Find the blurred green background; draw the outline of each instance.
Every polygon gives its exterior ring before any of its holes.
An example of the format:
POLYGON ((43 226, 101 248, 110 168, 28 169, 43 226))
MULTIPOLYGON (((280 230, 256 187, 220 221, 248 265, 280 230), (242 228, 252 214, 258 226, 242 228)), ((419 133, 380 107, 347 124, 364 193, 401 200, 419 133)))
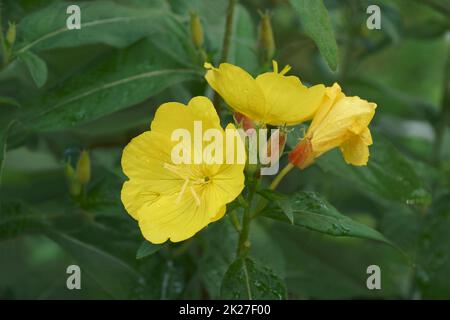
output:
MULTIPOLYGON (((120 188, 125 179, 120 166, 121 151, 131 138, 148 129, 155 109, 165 101, 187 102, 192 96, 213 94, 203 77, 203 58, 217 64, 220 58, 228 1, 140 0, 80 1, 82 30, 66 30, 66 8, 71 2, 44 0, 3 0, 1 13, 3 34, 7 34, 8 22, 17 24, 14 44, 3 48, 3 64, 0 74, 0 215, 0 299, 212 299, 221 297, 220 288, 223 277, 235 254, 237 235, 227 217, 209 226, 185 242, 154 247, 145 242, 135 222, 125 211, 120 201, 120 188), (81 196, 71 196, 67 176, 67 163, 75 167, 82 149, 90 151, 91 179, 81 196), (192 42, 189 17, 193 11, 199 15, 205 37, 203 49, 199 50, 192 42), (80 265, 82 272, 82 290, 68 290, 66 268, 72 264, 80 265)), ((281 66, 291 64, 293 73, 309 84, 339 82, 347 95, 357 95, 379 104, 372 126, 374 139, 368 168, 346 166, 338 152, 327 153, 313 166, 303 171, 297 170, 283 181, 280 190, 290 194, 300 190, 316 191, 343 214, 377 230, 401 249, 403 253, 383 243, 346 237, 335 237, 265 218, 257 219, 251 230, 251 258, 269 268, 286 283, 288 299, 392 299, 450 299, 450 95, 449 48, 450 2, 435 0, 418 1, 404 0, 381 1, 347 0, 324 1, 334 32, 334 38, 315 42, 333 56, 333 40, 338 44, 337 71, 332 71, 327 63, 334 59, 320 54, 305 22, 292 5, 304 1, 262 0, 240 0, 236 6, 228 61, 244 68, 255 75, 266 70, 258 43, 259 12, 269 11, 275 40, 275 58, 281 66), (368 290, 366 268, 373 264, 380 265, 382 273, 382 290, 368 290), (381 30, 368 30, 366 7, 376 3, 381 9, 381 30)), ((303 131, 299 125, 290 135, 288 145, 292 148, 303 131)), ((223 108, 223 118, 230 120, 229 112, 223 108)))

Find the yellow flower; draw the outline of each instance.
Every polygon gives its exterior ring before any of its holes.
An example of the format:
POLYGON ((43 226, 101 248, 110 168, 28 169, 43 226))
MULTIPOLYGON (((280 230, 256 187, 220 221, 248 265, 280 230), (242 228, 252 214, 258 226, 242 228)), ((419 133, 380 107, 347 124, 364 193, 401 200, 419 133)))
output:
POLYGON ((273 61, 273 72, 266 72, 254 78, 244 70, 231 64, 225 63, 220 64, 219 68, 214 68, 210 63, 205 63, 205 68, 208 70, 205 76, 207 81, 216 92, 221 95, 228 105, 237 112, 241 113, 254 120, 261 123, 275 125, 292 125, 297 124, 312 118, 319 106, 323 98, 326 88, 322 85, 318 85, 308 88, 302 84, 299 78, 294 76, 284 76, 290 70, 290 66, 287 66, 279 73, 277 62, 273 61))
POLYGON ((372 138, 368 126, 374 116, 376 107, 376 103, 370 103, 358 97, 347 97, 341 90, 340 86, 336 82, 333 86, 326 89, 326 93, 321 105, 313 119, 310 126, 307 131, 305 137, 294 149, 289 155, 289 159, 291 163, 300 167, 304 168, 311 164, 316 158, 333 148, 339 147, 346 162, 353 165, 360 166, 367 164, 369 156, 369 150, 368 146, 372 144, 372 138))
MULTIPOLYGON (((122 159, 122 167, 129 180, 125 182, 122 189, 121 198, 128 213, 138 221, 143 236, 152 243, 162 243, 169 239, 174 242, 182 241, 191 237, 211 222, 221 218, 225 214, 226 204, 234 200, 241 192, 244 186, 244 164, 208 164, 204 162, 193 164, 175 164, 172 160, 172 151, 177 142, 172 140, 172 133, 177 129, 186 129, 194 139, 194 121, 201 121, 203 130, 216 129, 224 136, 225 131, 221 128, 219 118, 210 100, 205 97, 194 97, 187 106, 176 102, 165 103, 159 107, 151 124, 151 129, 136 137, 124 148, 122 159)), ((192 153, 198 152, 198 145, 193 143, 192 153)), ((235 129, 233 125, 229 125, 226 129, 235 129)), ((238 143, 243 143, 238 139, 238 143)), ((202 141, 202 146, 206 143, 202 141)))

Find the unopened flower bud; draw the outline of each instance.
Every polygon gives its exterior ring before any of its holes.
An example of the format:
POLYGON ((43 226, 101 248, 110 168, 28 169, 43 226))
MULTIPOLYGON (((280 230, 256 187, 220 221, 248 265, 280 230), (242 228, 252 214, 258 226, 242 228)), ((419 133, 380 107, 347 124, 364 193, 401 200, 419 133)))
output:
POLYGON ((275 44, 273 32, 270 19, 270 15, 267 11, 266 13, 261 13, 261 18, 259 26, 259 32, 258 47, 260 48, 264 61, 269 61, 273 58, 275 51, 275 44))
POLYGON ((84 185, 88 183, 90 180, 91 173, 90 162, 90 157, 88 151, 84 150, 81 153, 76 166, 76 176, 79 182, 84 185))
POLYGON ((11 46, 15 43, 16 35, 16 26, 14 22, 13 23, 9 22, 9 26, 6 35, 6 39, 9 45, 11 46))
POLYGON ((253 121, 249 118, 241 113, 235 112, 233 116, 234 116, 235 121, 238 125, 238 126, 242 128, 246 131, 249 129, 254 129, 255 127, 255 125, 253 121))
POLYGON ((284 150, 286 142, 287 137, 287 133, 286 131, 282 129, 277 129, 271 136, 268 142, 267 149, 267 156, 270 157, 272 156, 272 142, 278 149, 276 152, 278 153, 278 158, 280 157, 284 150))
POLYGON ((289 153, 288 158, 290 163, 302 169, 306 168, 314 162, 314 156, 311 143, 309 139, 308 138, 304 138, 299 142, 293 150, 289 153))
POLYGON ((75 197, 81 194, 82 185, 81 184, 78 180, 76 176, 74 168, 69 164, 71 163, 66 163, 65 170, 65 174, 67 182, 70 195, 75 196, 75 197))
POLYGON ((203 30, 200 19, 197 13, 193 12, 192 12, 190 16, 190 28, 192 40, 195 46, 199 48, 203 45, 204 41, 204 37, 203 30))
POLYGON ((75 179, 75 173, 74 169, 71 165, 70 163, 66 163, 65 168, 65 172, 64 172, 67 179, 70 180, 75 179))

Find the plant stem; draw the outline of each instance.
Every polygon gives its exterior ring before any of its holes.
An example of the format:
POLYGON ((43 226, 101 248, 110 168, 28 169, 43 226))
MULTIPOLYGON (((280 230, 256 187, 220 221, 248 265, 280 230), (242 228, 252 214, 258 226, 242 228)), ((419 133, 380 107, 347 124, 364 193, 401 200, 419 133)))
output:
POLYGON ((232 210, 230 214, 230 219, 237 232, 241 232, 242 230, 242 228, 239 222, 238 216, 237 215, 236 210, 232 210))
POLYGON ((255 191, 255 184, 252 182, 249 186, 248 205, 249 206, 245 207, 242 221, 242 230, 241 230, 238 242, 237 257, 242 257, 240 258, 246 257, 249 251, 250 247, 249 239, 249 235, 251 219, 251 205, 255 191))
POLYGON ((231 40, 232 30, 233 26, 233 22, 235 7, 237 0, 229 0, 227 11, 226 21, 225 32, 223 41, 222 50, 220 61, 221 62, 226 62, 228 59, 229 51, 231 40))
MULTIPOLYGON (((229 0, 228 4, 226 20, 225 30, 222 47, 221 56, 219 62, 227 62, 229 54, 233 25, 235 7, 238 0, 229 0)), ((213 104, 218 112, 219 110, 219 105, 220 99, 218 94, 214 90, 213 100, 213 104)))
MULTIPOLYGON (((290 163, 288 163, 278 174, 274 179, 270 185, 269 188, 271 190, 275 190, 282 180, 294 167, 295 166, 290 163)), ((267 199, 263 198, 262 198, 258 204, 257 208, 254 214, 250 217, 253 219, 260 215, 261 213, 269 203, 267 199)))
POLYGON ((238 201, 241 206, 245 208, 245 207, 249 206, 248 205, 247 201, 243 198, 242 194, 238 196, 238 201))
POLYGON ((278 174, 274 179, 270 185, 269 188, 271 190, 275 190, 282 180, 294 167, 294 165, 290 163, 288 163, 278 174))

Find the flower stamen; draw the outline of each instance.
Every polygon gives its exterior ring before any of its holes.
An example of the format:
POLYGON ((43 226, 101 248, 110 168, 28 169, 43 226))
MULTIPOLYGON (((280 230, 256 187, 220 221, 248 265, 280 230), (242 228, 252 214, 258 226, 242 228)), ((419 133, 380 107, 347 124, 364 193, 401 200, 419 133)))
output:
POLYGON ((190 180, 186 179, 183 185, 179 194, 176 199, 176 203, 178 204, 180 202, 183 195, 189 182, 189 181, 190 180))
POLYGON ((286 65, 281 71, 282 72, 278 72, 278 64, 274 59, 272 62, 273 70, 273 72, 281 75, 285 75, 291 68, 291 66, 290 65, 286 65))
POLYGON ((184 180, 188 180, 189 178, 186 174, 181 168, 174 165, 168 163, 164 163, 163 166, 166 169, 178 176, 184 180))
POLYGON ((200 185, 208 183, 210 180, 208 177, 204 178, 191 178, 187 172, 183 172, 182 168, 176 166, 168 163, 164 163, 163 166, 166 169, 175 174, 184 180, 181 190, 176 199, 177 205, 181 200, 190 182, 192 184, 189 189, 197 205, 200 205, 201 201, 194 188, 192 185, 200 185))
POLYGON ((281 75, 285 75, 291 68, 291 67, 290 65, 286 65, 279 74, 281 75))
POLYGON ((191 193, 193 196, 196 202, 197 206, 200 206, 201 202, 200 199, 195 191, 195 190, 191 185, 190 188, 191 193))
POLYGON ((272 64, 274 73, 278 73, 278 63, 274 60, 272 60, 272 64))

